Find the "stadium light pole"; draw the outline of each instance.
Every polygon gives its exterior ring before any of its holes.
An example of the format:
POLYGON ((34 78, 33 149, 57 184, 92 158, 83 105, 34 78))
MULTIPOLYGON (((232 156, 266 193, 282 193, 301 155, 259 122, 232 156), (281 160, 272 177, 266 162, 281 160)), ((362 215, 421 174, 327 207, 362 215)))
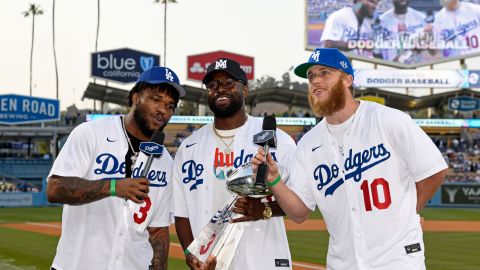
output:
MULTIPOLYGON (((162 2, 164 5, 164 43, 163 50, 164 48, 163 59, 163 66, 166 66, 167 42, 167 6, 168 2, 173 3, 177 3, 177 1, 175 0, 161 0, 161 4, 162 2)), ((160 0, 154 0, 154 3, 160 3, 160 0)))

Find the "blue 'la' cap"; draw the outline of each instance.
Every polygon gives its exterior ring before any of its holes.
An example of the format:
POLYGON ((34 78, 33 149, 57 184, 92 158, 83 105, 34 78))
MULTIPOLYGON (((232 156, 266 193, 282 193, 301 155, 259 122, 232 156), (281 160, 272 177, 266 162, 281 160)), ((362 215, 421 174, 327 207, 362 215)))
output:
POLYGON ((184 89, 180 84, 178 77, 173 70, 169 69, 169 68, 157 66, 154 66, 149 69, 143 72, 136 81, 136 85, 141 82, 145 82, 151 84, 164 84, 162 83, 168 84, 172 86, 179 92, 179 97, 183 97, 186 93, 184 89))
POLYGON ((341 70, 348 75, 354 76, 353 68, 348 58, 336 48, 317 48, 311 55, 306 63, 301 64, 295 68, 294 73, 298 76, 303 78, 307 78, 307 70, 312 66, 317 65, 321 65, 341 70))

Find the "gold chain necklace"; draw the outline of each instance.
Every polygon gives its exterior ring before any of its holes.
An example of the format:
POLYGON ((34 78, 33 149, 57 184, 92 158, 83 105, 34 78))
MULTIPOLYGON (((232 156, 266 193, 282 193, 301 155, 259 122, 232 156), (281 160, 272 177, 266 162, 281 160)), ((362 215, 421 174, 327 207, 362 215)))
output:
POLYGON ((224 138, 226 139, 234 137, 234 135, 227 136, 223 136, 219 134, 215 127, 213 125, 213 130, 216 136, 220 138, 224 138))
POLYGON ((233 144, 234 140, 234 135, 228 136, 224 136, 220 135, 214 126, 213 125, 213 129, 214 133, 220 140, 225 146, 225 152, 227 155, 230 154, 231 151, 230 146, 233 144), (232 139, 230 143, 227 144, 224 139, 232 139))
MULTIPOLYGON (((225 136, 220 135, 216 129, 214 124, 213 123, 212 128, 214 133, 220 140, 225 146, 225 152, 227 155, 231 153, 231 151, 230 146, 233 144, 235 135, 225 136), (224 139, 230 139, 231 137, 232 141, 231 142, 227 144, 224 139)), ((248 116, 246 114, 245 120, 241 126, 240 127, 244 125, 247 121, 248 120, 248 116)))

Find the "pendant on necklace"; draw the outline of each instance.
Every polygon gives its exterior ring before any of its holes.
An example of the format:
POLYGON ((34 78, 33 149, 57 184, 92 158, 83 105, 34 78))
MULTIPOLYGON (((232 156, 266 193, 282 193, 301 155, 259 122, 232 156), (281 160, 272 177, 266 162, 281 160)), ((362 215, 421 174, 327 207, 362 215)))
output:
POLYGON ((227 146, 225 150, 225 154, 228 155, 232 152, 231 151, 229 147, 227 146))
POLYGON ((131 166, 132 172, 135 165, 138 155, 138 153, 134 153, 131 157, 130 160, 131 158, 132 164, 131 166))

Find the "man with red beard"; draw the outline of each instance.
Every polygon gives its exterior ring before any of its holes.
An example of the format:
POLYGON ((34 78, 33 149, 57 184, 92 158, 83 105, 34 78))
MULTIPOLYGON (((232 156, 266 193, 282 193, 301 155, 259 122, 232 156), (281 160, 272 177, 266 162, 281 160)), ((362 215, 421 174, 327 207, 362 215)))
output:
MULTIPOLYGON (((249 162, 257 151, 257 146, 253 142, 253 135, 262 131, 262 119, 246 115, 245 98, 248 94, 248 81, 245 73, 237 62, 226 58, 220 58, 209 66, 203 80, 208 92, 208 104, 214 115, 214 121, 204 126, 183 141, 176 154, 173 168, 174 194, 174 213, 177 233, 181 244, 185 252, 187 265, 192 269, 205 269, 210 267, 215 260, 211 257, 203 262, 191 253, 196 251, 187 249, 194 239, 200 236, 203 228, 208 224, 214 224, 219 219, 211 217, 229 201, 233 200, 233 195, 226 189, 226 181, 235 169, 249 162)), ((271 211, 276 210, 271 201, 252 200, 252 206, 256 210, 253 214, 258 221, 232 224, 225 231, 232 229, 234 237, 228 239, 228 247, 223 247, 217 258, 217 269, 291 269, 292 263, 284 224, 282 216, 271 217, 271 211)), ((277 147, 271 150, 280 167, 290 168, 294 161, 295 143, 289 135, 277 128, 277 147)), ((218 237, 213 233, 209 242, 202 246, 197 256, 203 255, 215 248, 213 243, 218 237)))
MULTIPOLYGON (((298 223, 305 221, 316 206, 320 209, 330 235, 327 262, 327 269, 416 269, 425 269, 424 247, 419 212, 440 186, 446 174, 447 166, 440 152, 429 138, 406 113, 371 102, 355 100, 351 91, 354 75, 350 61, 338 49, 316 49, 307 62, 296 67, 295 74, 309 81, 309 103, 317 116, 324 116, 323 120, 301 138, 298 144, 290 188, 280 181, 278 169, 269 154, 265 159, 262 148, 251 161, 256 165, 266 161, 269 167, 267 182, 278 203, 290 219, 298 223)), ((237 203, 238 211, 242 211, 243 205, 237 203)))

